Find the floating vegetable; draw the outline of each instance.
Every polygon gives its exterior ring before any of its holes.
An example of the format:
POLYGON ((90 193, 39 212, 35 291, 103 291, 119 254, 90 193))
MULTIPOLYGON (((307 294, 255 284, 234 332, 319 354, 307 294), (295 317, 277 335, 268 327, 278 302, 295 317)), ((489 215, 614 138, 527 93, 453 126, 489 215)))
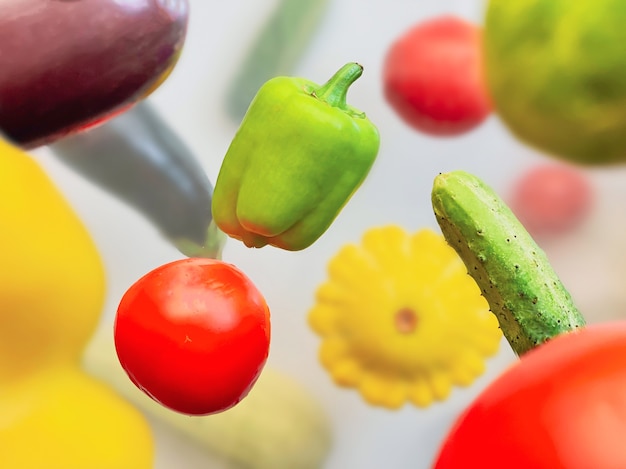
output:
POLYGON ((154 462, 154 449, 150 428, 141 414, 106 385, 83 372, 78 365, 83 350, 99 322, 105 297, 105 281, 102 261, 89 234, 60 192, 33 158, 0 139, 0 239, 2 266, 0 270, 0 421, 0 467, 16 469, 78 469, 95 468, 118 469, 152 469, 154 462))
POLYGON ((288 375, 266 365, 263 372, 247 397, 236 406, 225 412, 208 416, 189 417, 169 410, 152 400, 131 383, 118 361, 110 331, 107 327, 100 330, 90 343, 83 360, 85 371, 113 386, 117 391, 149 416, 159 420, 208 451, 213 458, 217 458, 227 466, 239 469, 320 469, 329 456, 333 439, 331 423, 328 414, 317 399, 300 383, 288 375))
POLYGON ((486 297, 511 346, 522 358, 487 387, 458 419, 442 447, 434 465, 435 469, 456 469, 460 467, 562 469, 618 469, 626 466, 626 455, 621 437, 626 431, 626 322, 587 326, 543 254, 496 193, 476 177, 460 170, 436 177, 433 189, 433 208, 447 241, 456 249, 486 297))
POLYGON ((455 423, 441 449, 434 469, 454 469, 474 466, 489 469, 509 468, 514 469, 534 468, 539 469, 616 469, 626 467, 626 454, 621 436, 626 432, 626 378, 626 322, 591 325, 577 333, 565 334, 525 354, 521 360, 488 386, 455 423))
POLYGON ((58 158, 77 172, 140 211, 184 254, 190 257, 204 257, 219 258, 227 237, 212 223, 211 206, 213 188, 202 166, 188 147, 158 114, 148 102, 144 101, 99 127, 59 140, 50 147, 58 158))
POLYGON ((626 8, 621 0, 534 0, 517 1, 503 0, 489 0, 486 5, 484 36, 485 69, 488 87, 497 114, 512 132, 521 141, 557 158, 580 164, 595 165, 626 163, 626 57, 622 46, 626 41, 626 8))
POLYGON ((454 16, 447 15, 429 19, 413 26, 392 43, 386 54, 383 70, 384 97, 405 123, 417 130, 431 135, 450 136, 466 133, 481 124, 491 113, 491 105, 482 71, 483 63, 481 45, 483 32, 477 25, 454 16))
POLYGON ((490 187, 471 174, 461 171, 456 171, 436 177, 432 192, 432 204, 438 222, 447 241, 458 253, 489 303, 492 312, 497 316, 503 332, 515 351, 521 354, 561 333, 585 325, 584 319, 574 304, 570 295, 550 265, 548 259, 511 211, 490 187))
POLYGON ((562 164, 542 164, 531 167, 521 174, 512 187, 509 203, 513 212, 532 236, 536 239, 554 236, 570 232, 581 225, 590 214, 593 204, 593 188, 588 174, 573 166, 562 164))
POLYGON ((104 0, 77 1, 13 0, 0 2, 0 131, 11 140, 22 147, 31 148, 49 143, 65 135, 101 122, 148 95, 165 80, 177 62, 185 40, 188 16, 187 0, 154 1, 104 0))
POLYGON ((269 310, 263 297, 248 277, 234 266, 214 259, 192 258, 174 261, 152 270, 132 285, 123 296, 117 310, 114 328, 115 345, 119 361, 133 383, 153 399, 169 409, 188 415, 207 415, 227 410, 241 401, 248 393, 260 375, 269 353, 270 331, 269 310))
POLYGON ((329 0, 280 0, 275 9, 256 37, 227 93, 227 110, 229 114, 236 122, 240 123, 259 88, 267 81, 274 77, 291 75, 297 62, 302 58, 303 52, 312 39, 327 8, 329 0))
POLYGON ((230 236, 243 241, 246 246, 259 248, 268 244, 291 251, 302 250, 314 243, 330 226, 341 210, 365 179, 377 155, 379 147, 379 135, 376 128, 364 114, 346 103, 347 88, 362 74, 363 67, 355 62, 344 65, 323 87, 302 78, 279 77, 269 80, 259 91, 249 109, 224 158, 216 183, 212 206, 214 219, 219 228, 230 236))
POLYGON ((323 340, 320 350, 320 360, 338 385, 357 388, 367 403, 394 409, 409 401, 421 407, 446 399, 454 385, 468 386, 485 370, 485 358, 497 353, 501 337, 497 324, 478 288, 458 256, 441 236, 426 228, 411 235, 396 225, 370 229, 364 235, 361 245, 350 244, 343 247, 328 265, 329 279, 317 289, 315 306, 309 312, 309 324, 323 340))

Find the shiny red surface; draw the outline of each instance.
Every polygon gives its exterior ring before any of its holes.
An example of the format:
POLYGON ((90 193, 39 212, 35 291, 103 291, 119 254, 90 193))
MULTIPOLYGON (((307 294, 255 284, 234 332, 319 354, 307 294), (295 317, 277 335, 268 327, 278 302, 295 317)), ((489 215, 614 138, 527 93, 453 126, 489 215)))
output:
POLYGON ((184 43, 188 18, 188 5, 186 0, 12 0, 0 2, 0 133, 24 147, 30 148, 42 145, 103 119, 144 96, 168 74, 176 62, 184 43))
POLYGON ((123 297, 118 308, 114 330, 116 349, 121 364, 136 385, 161 404, 179 412, 194 415, 210 414, 230 408, 246 396, 260 374, 268 356, 270 337, 269 310, 262 295, 245 275, 232 265, 211 259, 183 259, 157 268, 133 284, 123 297))
POLYGON ((456 423, 442 448, 434 469, 478 468, 485 469, 626 469, 626 448, 623 443, 626 430, 626 322, 588 326, 579 332, 559 337, 524 355, 519 362, 506 371, 479 396, 456 423))

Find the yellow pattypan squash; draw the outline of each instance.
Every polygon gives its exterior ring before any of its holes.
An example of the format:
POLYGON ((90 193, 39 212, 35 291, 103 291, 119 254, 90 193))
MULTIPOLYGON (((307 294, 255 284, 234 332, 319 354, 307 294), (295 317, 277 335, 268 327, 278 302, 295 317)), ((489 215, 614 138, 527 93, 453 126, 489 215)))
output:
POLYGON ((439 234, 427 229, 411 235, 400 227, 394 225, 371 229, 364 234, 361 245, 351 244, 345 246, 329 261, 328 280, 319 287, 316 293, 316 303, 309 313, 309 325, 323 340, 320 350, 320 361, 338 385, 357 388, 367 403, 392 409, 400 407, 408 401, 422 407, 447 398, 453 385, 468 386, 485 371, 485 358, 496 353, 502 336, 497 321, 460 258, 439 234))
POLYGON ((99 322, 105 298, 105 274, 100 256, 89 234, 69 205, 39 165, 30 156, 0 139, 0 467, 14 469, 149 469, 153 467, 154 451, 150 427, 139 412, 105 385, 84 373, 79 367, 83 351, 99 322))

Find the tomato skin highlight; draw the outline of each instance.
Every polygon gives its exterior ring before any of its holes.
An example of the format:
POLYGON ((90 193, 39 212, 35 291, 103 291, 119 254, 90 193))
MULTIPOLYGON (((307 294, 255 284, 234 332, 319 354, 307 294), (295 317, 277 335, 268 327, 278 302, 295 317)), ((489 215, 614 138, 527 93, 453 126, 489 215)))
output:
POLYGON ((130 287, 120 302, 114 326, 114 336, 117 354, 121 364, 133 382, 154 400, 175 411, 191 415, 206 415, 223 411, 237 404, 246 396, 260 375, 269 354, 270 334, 270 313, 264 298, 247 276, 233 265, 218 260, 205 258, 186 258, 169 263, 152 270, 130 287))
POLYGON ((623 441, 626 430, 626 322, 590 325, 579 331, 560 336, 525 354, 522 359, 489 385, 457 420, 441 449, 434 469, 455 469, 466 467, 522 469, 620 469, 626 467, 626 452, 623 441))
POLYGON ((423 133, 438 136, 453 136, 468 132, 483 122, 493 110, 482 74, 481 31, 476 25, 453 16, 446 15, 419 23, 408 30, 392 44, 387 52, 383 68, 383 89, 386 100, 406 124, 423 133))

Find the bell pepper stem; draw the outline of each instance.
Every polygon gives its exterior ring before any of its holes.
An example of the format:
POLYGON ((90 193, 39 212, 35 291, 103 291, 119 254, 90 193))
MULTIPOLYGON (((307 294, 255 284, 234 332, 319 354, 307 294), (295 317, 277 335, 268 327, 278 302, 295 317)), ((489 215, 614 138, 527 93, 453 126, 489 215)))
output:
POLYGON ((347 100, 347 94, 349 87, 363 74, 363 66, 357 63, 348 63, 340 69, 323 85, 319 88, 313 91, 314 96, 332 106, 344 110, 348 110, 347 100))

